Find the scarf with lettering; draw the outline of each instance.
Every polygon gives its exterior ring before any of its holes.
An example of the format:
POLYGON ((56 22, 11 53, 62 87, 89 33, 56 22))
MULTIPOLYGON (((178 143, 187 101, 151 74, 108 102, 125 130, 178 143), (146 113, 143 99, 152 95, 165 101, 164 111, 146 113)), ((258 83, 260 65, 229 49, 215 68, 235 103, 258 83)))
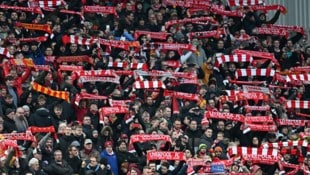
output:
POLYGON ((256 28, 256 32, 254 33, 261 35, 268 35, 283 36, 286 38, 288 38, 289 34, 287 30, 285 29, 277 28, 270 26, 272 27, 260 27, 256 28))
POLYGON ((199 101, 200 98, 198 97, 200 97, 199 94, 188 93, 173 91, 168 90, 164 90, 164 96, 170 96, 174 97, 178 99, 182 99, 195 101, 199 101))
POLYGON ((130 47, 139 48, 140 46, 139 42, 137 41, 127 41, 115 40, 111 40, 99 38, 99 40, 98 40, 101 45, 105 45, 106 46, 118 48, 126 50, 129 50, 130 47))
POLYGON ((172 143, 171 142, 171 137, 168 135, 164 135, 156 134, 158 135, 146 134, 135 134, 130 137, 130 143, 142 142, 155 141, 163 141, 172 143))
POLYGON ((134 34, 134 38, 137 40, 138 39, 140 35, 144 35, 151 36, 149 37, 153 39, 166 40, 167 38, 167 36, 171 35, 170 33, 162 32, 154 32, 146 31, 136 30, 134 34))
POLYGON ((59 69, 57 70, 64 71, 72 71, 70 72, 75 71, 79 71, 83 70, 83 66, 78 66, 64 65, 59 65, 59 69))
POLYGON ((179 20, 171 20, 165 23, 165 28, 167 29, 171 26, 177 24, 191 23, 201 21, 207 21, 213 23, 211 24, 216 24, 217 22, 216 20, 211 17, 199 17, 195 18, 187 18, 179 20))
POLYGON ((24 28, 29 30, 33 30, 44 31, 50 34, 52 34, 52 31, 50 25, 46 24, 41 24, 25 23, 17 22, 16 21, 15 26, 24 28))
POLYGON ((133 100, 121 100, 109 99, 108 101, 111 107, 116 106, 123 106, 128 107, 129 105, 132 101, 133 100))
POLYGON ((46 36, 40 36, 40 37, 26 38, 20 38, 19 41, 22 42, 34 42, 32 41, 39 42, 44 42, 48 39, 47 38, 46 36))
POLYGON ((129 113, 129 109, 127 107, 119 106, 116 106, 112 107, 103 107, 99 109, 100 119, 100 121, 103 121, 104 117, 105 116, 113 114, 127 114, 129 113))
POLYGON ((91 94, 84 92, 80 92, 82 93, 76 94, 75 101, 74 103, 78 106, 81 99, 88 99, 103 100, 108 98, 105 96, 101 96, 93 94, 91 94))
POLYGON ((69 92, 65 91, 59 91, 53 90, 48 87, 43 86, 35 82, 30 83, 32 84, 32 89, 43 94, 57 98, 62 99, 68 102, 70 102, 69 96, 69 92))
POLYGON ((151 151, 147 153, 147 159, 148 161, 153 160, 176 160, 180 161, 185 160, 185 157, 184 152, 167 151, 151 151))
POLYGON ((229 80, 228 79, 229 83, 243 85, 260 85, 265 84, 266 81, 245 81, 233 80, 229 80))
POLYGON ((83 9, 84 13, 98 13, 109 14, 113 14, 114 16, 118 16, 116 10, 116 8, 111 6, 83 6, 83 9))
POLYGON ((9 9, 21 11, 30 12, 42 15, 44 13, 40 10, 42 9, 38 7, 28 7, 12 6, 4 5, 0 5, 0 8, 3 9, 9 9))
POLYGON ((270 110, 270 106, 269 105, 261 106, 253 106, 245 105, 244 107, 246 111, 269 111, 270 110))
POLYGON ((78 56, 62 56, 57 58, 56 61, 56 62, 60 64, 60 63, 67 62, 71 63, 72 62, 86 62, 90 64, 93 64, 93 59, 90 57, 86 55, 82 55, 78 56))
POLYGON ((1 137, 9 140, 21 140, 34 141, 36 140, 34 136, 33 136, 31 132, 26 132, 24 133, 5 133, 1 134, 1 137))
POLYGON ((114 77, 118 77, 118 75, 113 71, 115 70, 82 70, 78 71, 74 71, 71 77, 72 77, 73 80, 75 80, 79 78, 81 76, 103 76, 114 77))
POLYGON ((80 76, 78 82, 82 84, 88 82, 107 82, 116 84, 120 84, 119 77, 105 77, 89 76, 80 76))
POLYGON ((303 35, 305 32, 303 27, 299 26, 294 26, 296 25, 291 26, 285 25, 269 24, 268 24, 265 26, 274 28, 283 29, 289 31, 293 31, 299 33, 301 33, 303 35))
POLYGON ((212 30, 212 31, 196 32, 190 32, 189 35, 189 39, 192 39, 193 37, 204 38, 209 38, 213 37, 217 39, 219 39, 221 34, 222 34, 224 33, 220 30, 212 30))

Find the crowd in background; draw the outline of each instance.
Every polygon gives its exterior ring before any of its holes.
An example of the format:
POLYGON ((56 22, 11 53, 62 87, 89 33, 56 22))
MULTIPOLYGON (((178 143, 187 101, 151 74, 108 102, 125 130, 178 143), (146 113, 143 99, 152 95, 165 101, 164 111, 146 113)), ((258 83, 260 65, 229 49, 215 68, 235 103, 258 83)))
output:
POLYGON ((307 44, 308 34, 302 30, 286 30, 288 35, 282 35, 272 31, 263 34, 258 32, 259 28, 275 24, 284 9, 273 9, 275 13, 271 16, 269 11, 254 10, 249 6, 231 6, 226 0, 194 1, 128 0, 68 0, 20 1, 2 0, 0 8, 0 48, 1 52, 0 105, 0 133, 1 142, 7 140, 5 134, 29 133, 29 128, 55 128, 44 132, 33 133, 35 140, 11 140, 18 144, 18 148, 2 144, 0 151, 0 173, 11 175, 58 175, 62 174, 133 175, 182 175, 194 173, 217 174, 290 174, 310 174, 310 151, 308 145, 310 125, 307 121, 310 116, 307 101, 310 97, 308 75, 310 63, 310 48, 307 44), (246 149, 261 148, 269 143, 280 144, 285 142, 290 144, 275 148, 281 157, 275 162, 273 158, 258 158, 250 160, 243 155, 231 153, 232 147, 246 149), (276 128, 246 130, 246 123, 225 116, 239 116, 245 117, 262 117, 273 121, 258 121, 265 125, 271 124, 276 128), (219 61, 223 55, 238 55, 236 50, 253 51, 272 54, 276 60, 249 53, 250 61, 219 61), (152 160, 148 155, 151 151, 181 152, 184 157, 178 160, 152 160), (85 6, 115 7, 115 13, 85 13, 85 6), (160 135, 169 136, 168 140, 148 140, 132 141, 134 135, 160 135), (204 2, 225 11, 237 11, 243 15, 227 16, 204 8, 204 2), (263 94, 267 99, 247 97, 244 87, 255 87, 260 89, 253 94, 263 94), (245 69, 275 71, 272 73, 237 73, 245 69), (39 29, 27 28, 25 24, 47 24, 50 28, 39 29), (21 10, 16 7, 40 7, 42 13, 21 10), (116 45, 98 42, 97 38, 118 41, 116 45), (189 6, 181 4, 201 4, 202 10, 194 10, 189 6), (305 103, 305 107, 293 107, 287 102, 305 103), (194 20, 182 23, 182 19, 202 19, 209 16, 212 20, 194 20), (64 92, 69 95, 62 99, 58 97, 57 92, 64 92), (41 91, 34 87, 34 82, 46 88, 41 91), (213 31, 212 36, 203 37, 204 31, 213 31), (194 159, 203 160, 203 164, 193 165, 194 159), (296 74, 295 80, 287 81, 288 77, 296 74), (187 48, 178 49, 176 43, 187 48), (280 124, 280 119, 285 119, 286 124, 280 124), (139 36, 138 31, 148 31, 139 36), (214 170, 218 164, 221 170, 214 170), (297 78, 301 73, 305 78, 297 78), (112 74, 103 71, 112 70, 112 74), (256 106, 251 109, 245 106, 256 106), (89 77, 86 72, 91 72, 89 77))

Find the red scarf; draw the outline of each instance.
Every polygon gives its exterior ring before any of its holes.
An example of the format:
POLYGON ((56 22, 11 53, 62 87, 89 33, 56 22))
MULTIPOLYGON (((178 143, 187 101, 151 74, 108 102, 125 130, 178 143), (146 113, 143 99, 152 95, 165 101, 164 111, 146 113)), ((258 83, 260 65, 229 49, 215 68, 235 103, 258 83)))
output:
POLYGON ((102 99, 107 99, 107 97, 105 96, 101 96, 93 94, 86 93, 84 92, 79 93, 81 94, 76 94, 75 102, 74 103, 78 106, 81 99, 95 99, 98 100, 96 99, 104 100, 102 99))
POLYGON ((237 77, 241 77, 256 76, 260 76, 273 77, 275 74, 275 70, 273 69, 268 68, 266 69, 237 69, 235 73, 236 80, 237 79, 239 78, 237 77))
POLYGON ((170 151, 172 152, 166 151, 151 151, 147 153, 147 159, 148 161, 153 160, 177 160, 182 161, 180 160, 185 160, 184 152, 178 152, 170 151))
POLYGON ((48 39, 47 38, 46 36, 39 36, 41 37, 27 38, 20 38, 19 41, 22 42, 34 42, 32 41, 39 42, 44 42, 48 39))
POLYGON ((236 54, 245 54, 249 55, 253 57, 268 59, 270 60, 278 66, 280 66, 280 65, 276 58, 275 58, 273 53, 263 52, 256 51, 246 50, 240 50, 238 49, 233 52, 236 54))
POLYGON ((9 9, 21 11, 30 12, 42 15, 43 14, 40 8, 38 7, 28 7, 12 6, 4 5, 0 5, 0 8, 3 9, 9 9))
POLYGON ((118 16, 116 10, 116 8, 115 7, 107 6, 83 6, 83 9, 84 13, 97 13, 112 14, 115 16, 118 16))
POLYGON ((133 85, 133 88, 138 89, 155 89, 159 88, 166 89, 166 88, 165 84, 161 81, 135 81, 133 85))
POLYGON ((137 40, 138 39, 140 35, 145 35, 150 36, 150 38, 154 39, 165 40, 168 38, 166 37, 170 35, 170 33, 162 32, 154 32, 146 31, 136 30, 134 36, 134 38, 137 40))
POLYGON ((256 34, 263 35, 268 35, 283 36, 286 38, 288 38, 289 32, 288 34, 287 30, 279 28, 269 27, 259 27, 257 28, 256 29, 256 34))
POLYGON ((265 2, 262 0, 228 0, 229 7, 230 6, 242 6, 257 5, 262 4, 265 2))
POLYGON ((86 62, 92 64, 93 64, 93 59, 90 57, 86 55, 82 55, 80 56, 64 56, 58 57, 56 61, 58 62, 56 63, 71 62, 86 62))
POLYGON ((135 134, 130 137, 130 143, 142 142, 153 141, 163 141, 172 143, 171 142, 171 137, 168 135, 163 135, 157 134, 159 135, 145 134, 135 134))
POLYGON ((217 21, 210 17, 199 17, 195 18, 188 18, 180 20, 171 20, 165 23, 166 30, 167 29, 172 25, 179 24, 190 23, 204 21, 208 21, 212 23, 212 24, 216 24, 217 22, 217 21))
POLYGON ((17 22, 16 21, 15 26, 20 27, 22 27, 29 30, 35 30, 44 31, 50 34, 52 33, 52 31, 50 27, 50 25, 46 24, 39 24, 27 23, 23 23, 17 22))
POLYGON ((64 35, 62 38, 63 45, 64 43, 65 45, 69 43, 73 44, 84 45, 91 45, 95 44, 98 40, 98 39, 92 37, 90 38, 85 38, 78 36, 73 35, 67 36, 69 35, 64 35))
POLYGON ((232 62, 237 62, 235 63, 242 62, 250 62, 250 64, 253 60, 253 57, 246 54, 237 54, 233 55, 222 55, 218 57, 217 58, 215 62, 215 65, 214 66, 219 68, 223 63, 232 62))

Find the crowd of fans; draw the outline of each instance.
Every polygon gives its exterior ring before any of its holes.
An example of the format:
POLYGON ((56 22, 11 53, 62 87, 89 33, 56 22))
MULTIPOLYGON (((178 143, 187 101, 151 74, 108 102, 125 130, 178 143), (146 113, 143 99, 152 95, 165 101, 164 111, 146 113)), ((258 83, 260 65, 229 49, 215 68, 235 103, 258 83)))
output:
MULTIPOLYGON (((41 175, 86 174, 109 175, 183 175, 192 173, 219 174, 291 174, 309 174, 310 156, 307 139, 310 135, 310 125, 307 121, 309 109, 300 107, 288 108, 287 101, 308 101, 310 93, 307 78, 289 82, 283 81, 275 75, 286 76, 299 73, 308 74, 310 63, 310 46, 307 46, 307 33, 289 30, 288 36, 278 35, 272 32, 266 34, 258 33, 257 28, 276 23, 283 9, 276 9, 273 17, 268 11, 254 10, 249 6, 231 6, 224 0, 196 1, 212 5, 226 11, 238 11, 244 15, 227 16, 205 9, 195 10, 181 3, 196 3, 194 1, 128 0, 70 0, 18 1, 2 0, 0 8, 0 45, 2 52, 1 58, 0 125, 1 140, 0 161, 0 173, 9 175, 26 174, 41 175), (291 144, 276 148, 280 159, 266 158, 247 159, 245 155, 234 154, 230 151, 232 147, 246 149, 261 148, 269 143, 280 144, 285 142, 291 144), (214 118, 215 114, 226 117, 217 113, 228 114, 234 116, 272 118, 275 128, 246 131, 246 123, 229 118, 214 118), (255 62, 223 62, 219 65, 218 59, 223 55, 234 55, 237 49, 272 53, 276 60, 260 58, 253 54, 255 62), (255 94, 261 94, 262 89, 269 89, 264 95, 269 100, 245 98, 235 100, 232 94, 244 91, 244 86, 261 89, 255 94), (8 137, 33 131, 29 128, 46 128, 51 126, 55 128, 44 132, 32 132, 36 140, 11 139, 12 145, 4 145, 8 137), (174 160, 152 159, 148 154, 155 151, 169 153, 173 152, 182 153, 182 158, 174 160), (80 13, 85 6, 96 6, 115 7, 116 14, 100 13, 80 13), (237 74, 238 69, 257 69, 275 70, 275 74, 253 75, 249 73, 242 77, 237 74), (72 40, 72 35, 86 39, 95 38, 120 41, 115 45, 108 45, 97 42, 88 44, 81 40, 72 40), (85 77, 80 76, 83 71, 94 70, 115 70, 109 79, 102 75, 85 77), (160 135, 169 136, 168 140, 131 140, 135 136, 160 135), (50 29, 42 30, 24 27, 21 23, 49 25, 50 29), (42 13, 21 10, 17 7, 35 7, 41 7, 42 13), (215 22, 194 20, 183 23, 181 19, 195 19, 205 17, 211 17, 215 22), (186 49, 175 49, 175 43, 191 46, 186 49), (70 95, 62 100, 55 92, 65 92, 70 95), (213 36, 202 37, 204 31, 216 31, 213 36), (41 91, 34 87, 34 83, 50 89, 41 91), (202 160, 202 164, 193 165, 195 160, 202 160), (286 119, 286 124, 279 124, 279 119, 286 119), (26 63, 25 59, 31 59, 34 65, 26 63), (258 110, 250 109, 245 106, 256 106, 258 110), (85 55, 89 57, 88 62, 81 58, 85 55), (159 43, 172 44, 168 48, 159 43), (180 20, 170 25, 166 25, 173 20, 180 20), (148 31, 138 36, 137 31, 148 31), (152 84, 138 84, 144 81, 152 84), (73 69, 65 70, 65 65, 73 69), (129 47, 121 48, 124 43, 129 47), (62 58, 71 58, 70 62, 62 58), (74 57, 80 61, 71 61, 74 57), (119 62, 126 66, 117 66, 119 62), (143 65, 134 68, 134 64, 143 65)), ((268 125, 268 121, 260 121, 264 125, 268 125)))

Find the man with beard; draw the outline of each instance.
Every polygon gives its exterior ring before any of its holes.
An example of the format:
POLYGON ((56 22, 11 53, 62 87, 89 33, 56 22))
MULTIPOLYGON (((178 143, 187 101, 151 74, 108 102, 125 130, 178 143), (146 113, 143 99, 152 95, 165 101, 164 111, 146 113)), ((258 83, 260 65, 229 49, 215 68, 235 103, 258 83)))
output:
POLYGON ((56 150, 54 153, 54 161, 51 163, 46 167, 44 167, 44 170, 50 175, 66 175, 64 174, 71 175, 73 172, 73 170, 71 166, 64 160, 63 159, 61 150, 56 150))

